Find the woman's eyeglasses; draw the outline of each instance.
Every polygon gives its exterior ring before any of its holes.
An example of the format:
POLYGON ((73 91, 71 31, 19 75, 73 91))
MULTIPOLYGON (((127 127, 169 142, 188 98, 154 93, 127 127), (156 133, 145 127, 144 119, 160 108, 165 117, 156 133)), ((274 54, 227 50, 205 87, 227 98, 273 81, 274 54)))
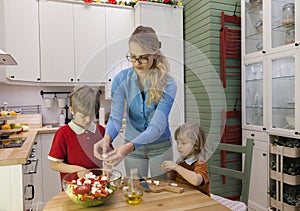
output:
POLYGON ((140 55, 142 56, 137 57, 128 53, 126 56, 127 60, 133 63, 135 63, 137 60, 139 63, 140 64, 148 64, 149 58, 152 54, 140 55))

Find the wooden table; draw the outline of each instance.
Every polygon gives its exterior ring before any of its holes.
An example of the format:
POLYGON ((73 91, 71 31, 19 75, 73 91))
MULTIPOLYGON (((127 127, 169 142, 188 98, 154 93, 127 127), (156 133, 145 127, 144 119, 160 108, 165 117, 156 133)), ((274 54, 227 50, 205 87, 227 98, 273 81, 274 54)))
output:
POLYGON ((149 192, 144 192, 143 200, 140 204, 136 205, 130 205, 125 202, 125 198, 123 194, 122 190, 118 190, 110 201, 103 205, 96 207, 84 207, 84 206, 75 204, 64 192, 62 192, 53 197, 46 205, 43 210, 45 211, 72 210, 90 210, 88 211, 96 210, 127 211, 164 211, 168 210, 177 211, 190 210, 213 211, 230 211, 230 209, 224 206, 218 202, 196 190, 186 186, 185 185, 183 193, 179 193, 163 192, 157 193, 149 192))

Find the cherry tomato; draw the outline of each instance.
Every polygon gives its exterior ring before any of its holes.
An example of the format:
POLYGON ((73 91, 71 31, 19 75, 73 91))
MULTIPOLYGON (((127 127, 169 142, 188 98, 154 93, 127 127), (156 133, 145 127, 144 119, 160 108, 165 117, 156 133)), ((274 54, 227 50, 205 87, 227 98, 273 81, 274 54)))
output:
POLYGON ((91 186, 89 185, 79 185, 81 186, 76 186, 78 187, 74 188, 73 193, 76 194, 88 194, 91 190, 91 186))

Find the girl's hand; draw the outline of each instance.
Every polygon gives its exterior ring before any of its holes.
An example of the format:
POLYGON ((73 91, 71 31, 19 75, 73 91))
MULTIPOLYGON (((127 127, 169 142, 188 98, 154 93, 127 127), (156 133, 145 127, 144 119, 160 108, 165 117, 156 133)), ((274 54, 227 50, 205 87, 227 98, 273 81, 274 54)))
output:
POLYGON ((115 150, 112 151, 106 154, 107 156, 107 158, 103 159, 105 164, 105 165, 110 167, 118 165, 125 157, 126 155, 134 150, 134 146, 133 143, 129 142, 124 145, 121 146, 115 150))
POLYGON ((178 165, 178 164, 172 161, 164 161, 161 165, 161 169, 167 172, 175 169, 178 165))
POLYGON ((100 160, 104 160, 106 156, 102 156, 109 152, 113 150, 110 145, 111 139, 109 135, 105 135, 104 138, 99 141, 95 144, 94 145, 94 155, 96 158, 100 160))

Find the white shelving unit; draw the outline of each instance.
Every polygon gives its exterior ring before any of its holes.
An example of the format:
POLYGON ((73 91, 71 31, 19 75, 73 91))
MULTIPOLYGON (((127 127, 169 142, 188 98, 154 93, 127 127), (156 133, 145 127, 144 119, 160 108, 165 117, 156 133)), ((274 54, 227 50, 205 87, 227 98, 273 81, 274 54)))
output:
MULTIPOLYGON (((279 136, 300 139, 300 118, 294 118, 300 115, 300 85, 296 82, 300 76, 300 72, 298 70, 300 66, 300 27, 298 23, 300 22, 300 2, 295 0, 243 0, 242 3, 242 72, 242 124, 243 130, 251 131, 252 134, 261 133, 268 138, 266 138, 268 146, 273 136, 279 136)), ((279 210, 290 210, 285 207, 274 206, 274 200, 269 197, 268 204, 260 203, 258 198, 255 199, 254 189, 250 191, 250 199, 249 208, 255 210, 267 210, 269 206, 279 210)), ((265 191, 265 185, 256 188, 255 192, 264 192, 264 198, 268 196, 268 192, 265 191)), ((269 185, 272 180, 271 170, 267 178, 263 178, 263 183, 269 185)), ((269 163, 273 152, 267 147, 263 153, 267 152, 269 163)), ((285 182, 280 180, 281 185, 285 182)), ((279 204, 278 199, 275 204, 279 204)), ((254 180, 250 182, 257 183, 254 180)), ((261 159, 257 157, 253 159, 261 159)))

